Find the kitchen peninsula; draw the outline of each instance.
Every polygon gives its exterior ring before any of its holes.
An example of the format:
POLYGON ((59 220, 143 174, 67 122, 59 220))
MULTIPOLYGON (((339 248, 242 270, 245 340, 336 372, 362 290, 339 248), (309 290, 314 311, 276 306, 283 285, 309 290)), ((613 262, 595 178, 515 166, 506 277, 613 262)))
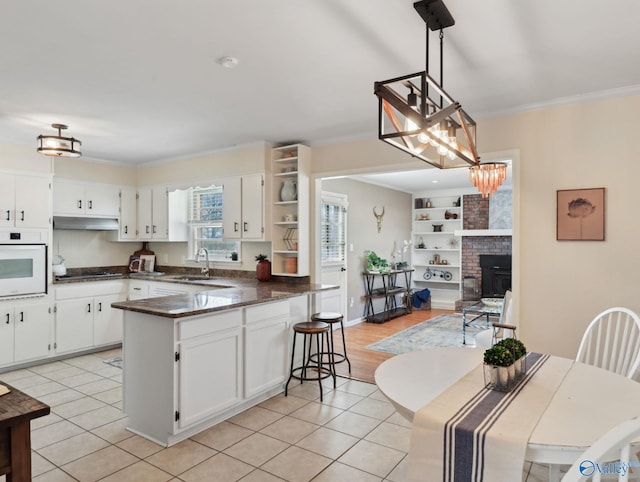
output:
POLYGON ((282 391, 290 357, 290 328, 296 323, 308 320, 315 307, 315 294, 337 286, 272 281, 263 283, 251 280, 213 278, 193 282, 208 290, 187 294, 112 303, 112 307, 124 310, 123 369, 123 408, 128 418, 128 429, 164 446, 173 445, 282 391))

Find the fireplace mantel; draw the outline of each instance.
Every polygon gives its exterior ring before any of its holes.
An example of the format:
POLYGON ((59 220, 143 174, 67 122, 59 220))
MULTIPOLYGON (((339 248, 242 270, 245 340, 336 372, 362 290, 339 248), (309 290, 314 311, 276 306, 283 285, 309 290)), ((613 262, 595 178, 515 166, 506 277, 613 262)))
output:
POLYGON ((512 229, 480 229, 470 230, 454 230, 454 236, 512 236, 512 229))

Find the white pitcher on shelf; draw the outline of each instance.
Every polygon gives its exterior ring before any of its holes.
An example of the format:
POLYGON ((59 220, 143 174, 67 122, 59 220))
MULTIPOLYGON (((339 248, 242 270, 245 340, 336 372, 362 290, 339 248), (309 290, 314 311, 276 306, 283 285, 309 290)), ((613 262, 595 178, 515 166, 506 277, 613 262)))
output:
POLYGON ((287 179, 289 180, 284 180, 280 193, 281 201, 287 202, 288 201, 295 201, 297 198, 297 186, 295 180, 287 179))

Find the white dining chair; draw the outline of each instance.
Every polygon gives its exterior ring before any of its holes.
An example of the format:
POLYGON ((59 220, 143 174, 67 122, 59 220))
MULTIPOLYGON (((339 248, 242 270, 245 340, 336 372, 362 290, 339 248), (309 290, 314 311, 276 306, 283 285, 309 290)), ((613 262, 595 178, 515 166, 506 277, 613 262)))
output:
POLYGON ((621 307, 614 307, 604 311, 593 319, 585 331, 576 356, 576 361, 596 366, 620 374, 629 378, 633 378, 637 371, 640 364, 640 317, 631 310, 621 307))
MULTIPOLYGON (((621 423, 609 431, 599 439, 578 458, 563 477, 561 482, 575 482, 588 481, 599 482, 604 474, 610 474, 617 469, 621 469, 616 480, 621 481, 630 481, 629 472, 630 468, 637 472, 640 468, 633 463, 633 467, 629 467, 629 461, 636 460, 633 455, 631 442, 638 439, 640 435, 640 418, 636 417, 621 423)), ((637 445, 633 450, 637 450, 637 445)))
POLYGON ((475 337, 476 347, 485 348, 489 348, 499 340, 505 338, 515 337, 516 326, 512 319, 513 296, 511 291, 507 290, 504 297, 502 309, 499 320, 500 321, 492 323, 492 328, 479 332, 475 337))

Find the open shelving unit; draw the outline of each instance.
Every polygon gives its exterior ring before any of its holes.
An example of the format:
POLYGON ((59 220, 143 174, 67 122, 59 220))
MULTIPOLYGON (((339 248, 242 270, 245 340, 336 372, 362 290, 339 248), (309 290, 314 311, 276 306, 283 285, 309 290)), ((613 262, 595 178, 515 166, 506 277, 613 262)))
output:
POLYGON ((374 272, 366 271, 363 273, 365 285, 365 308, 364 317, 367 322, 378 323, 383 323, 393 318, 404 315, 410 312, 410 299, 409 301, 411 283, 412 269, 404 269, 402 270, 392 270, 386 273, 374 272))
POLYGON ((274 275, 289 276, 309 276, 309 218, 309 173, 311 157, 310 147, 298 144, 284 146, 276 147, 271 150, 271 166, 272 198, 271 202, 272 216, 272 271, 274 275), (283 199, 281 192, 286 181, 290 181, 295 184, 296 192, 295 199, 283 199))
POLYGON ((428 287, 431 294, 431 306, 435 308, 454 309, 456 301, 461 298, 461 240, 457 233, 462 227, 462 196, 453 195, 447 196, 439 196, 415 195, 412 225, 412 266, 416 272, 413 278, 413 289, 417 291, 428 287))

